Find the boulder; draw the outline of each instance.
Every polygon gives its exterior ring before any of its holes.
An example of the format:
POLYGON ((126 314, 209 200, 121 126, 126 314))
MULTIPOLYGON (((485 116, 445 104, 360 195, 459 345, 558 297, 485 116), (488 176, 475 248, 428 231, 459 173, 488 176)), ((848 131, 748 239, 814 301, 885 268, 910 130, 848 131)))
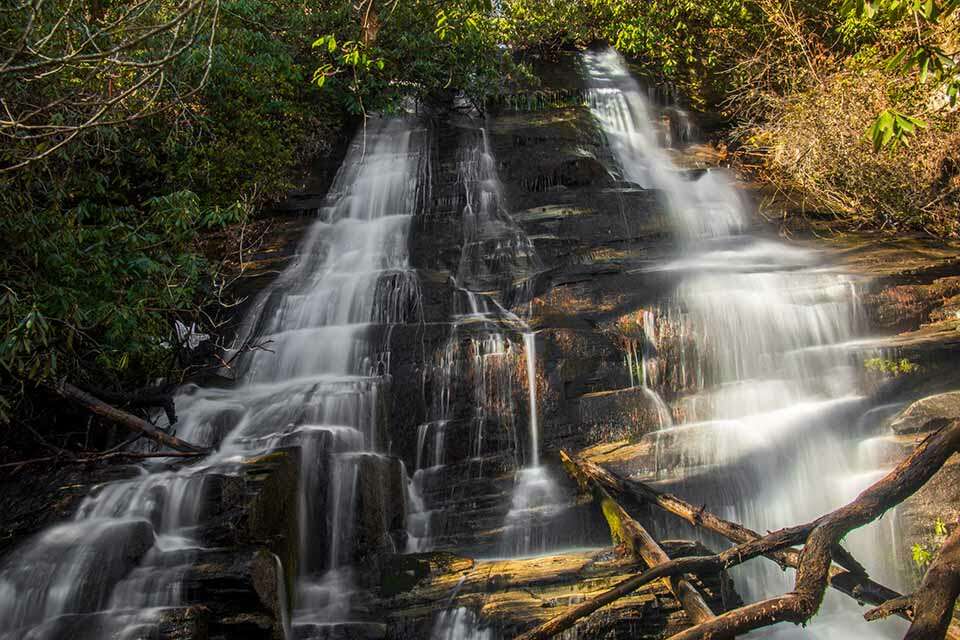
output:
POLYGON ((890 428, 898 435, 934 431, 948 424, 954 420, 960 420, 960 391, 953 391, 946 393, 941 393, 918 400, 902 411, 890 424, 890 428))
POLYGON ((279 573, 280 568, 274 555, 263 549, 245 548, 203 552, 190 568, 183 579, 184 600, 206 608, 210 638, 242 638, 270 640, 284 637, 283 623, 285 602, 281 588, 283 577, 279 573))
MULTIPOLYGON (((913 560, 913 545, 920 545, 933 553, 942 543, 935 533, 935 525, 938 519, 949 525, 960 520, 960 455, 955 454, 922 488, 895 509, 896 527, 898 537, 896 549, 896 569, 902 580, 908 584, 917 584, 923 573, 913 560)), ((893 419, 890 426, 897 434, 912 435, 915 439, 914 446, 921 441, 926 433, 940 428, 953 420, 960 419, 960 391, 953 391, 923 398, 911 404, 893 419)))
POLYGON ((891 427, 897 435, 910 434, 932 431, 941 428, 953 420, 960 419, 960 391, 953 391, 923 398, 913 403, 892 420, 891 427))

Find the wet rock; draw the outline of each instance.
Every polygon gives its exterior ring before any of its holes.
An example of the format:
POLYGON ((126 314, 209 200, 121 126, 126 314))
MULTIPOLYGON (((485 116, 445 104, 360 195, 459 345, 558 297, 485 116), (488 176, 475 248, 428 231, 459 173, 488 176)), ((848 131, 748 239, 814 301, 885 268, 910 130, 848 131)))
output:
MULTIPOLYGON (((955 454, 921 489, 895 509, 897 533, 896 562, 901 578, 909 584, 917 584, 923 573, 915 564, 912 550, 915 544, 933 552, 944 542, 936 536, 935 525, 938 520, 946 524, 954 523, 960 520, 960 455, 955 454)), ((960 390, 927 397, 913 403, 894 418, 890 426, 901 438, 912 437, 914 446, 920 442, 926 434, 960 418, 960 390)))
POLYGON ((893 431, 899 435, 932 431, 941 428, 954 420, 960 419, 960 390, 926 397, 915 402, 893 419, 890 425, 893 431))
POLYGON ((300 449, 290 447, 243 463, 235 474, 211 474, 206 477, 204 491, 206 522, 199 535, 204 543, 211 546, 232 547, 262 546, 279 556, 287 576, 287 592, 293 593, 293 580, 299 568, 299 514, 298 496, 300 477, 300 449))
POLYGON ((46 469, 35 467, 26 467, 14 475, 5 477, 0 485, 0 560, 12 546, 24 541, 32 535, 47 527, 71 518, 87 494, 99 483, 135 477, 139 473, 136 467, 131 465, 111 465, 88 467, 67 464, 46 469))
POLYGON ((403 466, 398 458, 369 454, 364 454, 358 464, 357 476, 359 482, 357 500, 357 519, 355 531, 355 555, 358 560, 385 551, 392 551, 395 545, 393 534, 399 534, 405 528, 405 476, 403 466))
POLYGON ((29 636, 48 640, 124 640, 132 637, 156 640, 208 640, 208 611, 202 607, 178 607, 153 611, 142 615, 111 611, 83 614, 70 614, 56 617, 35 628, 29 636))
POLYGON ((196 606, 192 607, 170 609, 162 612, 158 630, 158 640, 207 640, 209 636, 208 620, 210 611, 203 607, 196 606))
POLYGON ((578 187, 609 184, 613 181, 607 168, 598 160, 594 157, 588 156, 583 156, 563 161, 555 170, 555 182, 566 187, 578 187))
POLYGON ((593 442, 636 438, 670 423, 669 411, 654 393, 642 386, 619 390, 585 394, 578 399, 581 429, 590 431, 590 438, 593 442))
POLYGON ((261 638, 265 640, 283 637, 283 610, 286 604, 281 596, 280 586, 283 579, 274 556, 265 550, 240 548, 206 552, 191 566, 182 583, 186 601, 202 605, 207 611, 210 638, 261 638))
POLYGON ((295 625, 293 631, 293 640, 384 640, 387 636, 387 625, 375 622, 356 621, 327 624, 311 624, 307 623, 295 625))
POLYGON ((902 331, 917 329, 936 312, 935 320, 957 318, 953 313, 960 297, 960 277, 954 276, 938 279, 930 283, 904 284, 882 287, 878 292, 868 295, 864 300, 870 313, 871 324, 879 329, 902 331))

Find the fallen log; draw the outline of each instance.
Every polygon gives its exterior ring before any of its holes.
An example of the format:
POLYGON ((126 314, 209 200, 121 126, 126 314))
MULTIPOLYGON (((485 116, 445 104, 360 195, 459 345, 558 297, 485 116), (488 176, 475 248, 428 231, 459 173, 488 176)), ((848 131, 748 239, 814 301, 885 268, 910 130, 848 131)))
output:
POLYGON ((182 452, 193 453, 204 452, 205 448, 192 444, 159 429, 145 420, 110 405, 90 394, 64 381, 60 380, 49 386, 55 393, 85 408, 91 412, 152 440, 163 446, 182 452))
POLYGON ((741 543, 717 555, 673 560, 656 566, 569 610, 521 636, 525 640, 549 638, 572 625, 577 620, 653 581, 671 575, 728 569, 760 555, 768 555, 799 543, 807 542, 800 554, 794 591, 781 596, 746 605, 716 616, 673 636, 670 640, 717 640, 730 638, 780 622, 806 623, 818 610, 829 582, 835 548, 847 533, 872 521, 913 494, 927 482, 960 447, 960 421, 955 421, 926 438, 908 458, 846 505, 809 523, 773 532, 759 538, 741 543))
POLYGON ((724 554, 709 556, 684 557, 654 566, 640 574, 622 581, 610 589, 574 607, 516 638, 516 640, 545 640, 573 626, 580 619, 650 583, 663 578, 690 573, 718 572, 729 566, 740 564, 736 559, 736 552, 729 551, 724 554))
MULTIPOLYGON (((650 567, 670 562, 670 558, 642 525, 638 522, 598 483, 592 480, 579 469, 577 462, 561 451, 561 460, 572 477, 585 489, 589 486, 593 489, 592 493, 598 501, 615 539, 626 544, 635 558, 643 561, 650 567)), ((682 576, 671 576, 664 579, 666 586, 677 599, 692 621, 703 622, 715 616, 713 612, 690 582, 682 576)))
POLYGON ((83 390, 97 398, 118 408, 126 408, 133 407, 143 409, 157 407, 162 408, 170 425, 175 424, 178 420, 176 413, 174 399, 175 385, 169 384, 164 384, 146 387, 129 392, 118 392, 85 385, 83 390))
MULTIPOLYGON (((671 494, 660 492, 640 482, 622 479, 596 464, 585 460, 578 460, 580 467, 586 475, 616 494, 630 496, 639 501, 653 504, 693 525, 718 534, 735 543, 743 543, 761 538, 760 534, 748 528, 721 518, 701 507, 696 507, 671 494)), ((834 559, 855 569, 847 571, 833 565, 830 571, 830 586, 861 603, 876 605, 902 597, 899 593, 871 580, 856 561, 845 553, 835 553, 834 559)), ((797 568, 801 555, 799 550, 789 548, 768 553, 764 555, 784 568, 797 568)), ((907 620, 913 620, 908 611, 900 610, 893 613, 907 620)))
MULTIPOLYGON (((869 487, 850 503, 818 519, 806 540, 797 571, 794 591, 784 595, 744 606, 722 614, 673 636, 671 640, 715 640, 730 638, 780 622, 806 623, 818 611, 828 584, 833 549, 846 534, 873 521, 920 489, 960 447, 960 421, 955 421, 926 438, 910 456, 884 477, 869 487)), ((924 640, 938 640, 944 637, 947 628, 945 624, 936 634, 924 636, 924 640)))

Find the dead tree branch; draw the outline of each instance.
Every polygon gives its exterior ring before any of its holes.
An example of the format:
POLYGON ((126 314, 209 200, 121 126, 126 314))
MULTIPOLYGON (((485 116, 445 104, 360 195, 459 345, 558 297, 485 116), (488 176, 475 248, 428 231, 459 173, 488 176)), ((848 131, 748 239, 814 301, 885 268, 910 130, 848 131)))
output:
MULTIPOLYGON (((629 515, 625 509, 613 499, 603 487, 580 469, 577 461, 573 460, 566 452, 561 451, 561 459, 568 472, 584 489, 590 487, 608 521, 613 535, 628 546, 635 558, 642 560, 650 567, 669 562, 670 558, 642 525, 629 515)), ((672 576, 663 580, 669 590, 679 601, 691 620, 695 622, 702 622, 713 618, 714 614, 698 592, 686 578, 679 576, 672 576)))
POLYGON ((192 454, 204 452, 205 448, 190 443, 156 428, 151 424, 138 417, 107 404, 90 394, 62 380, 49 386, 55 393, 85 408, 91 412, 141 435, 173 450, 192 454))
MULTIPOLYGON (((806 623, 819 609, 828 583, 832 558, 831 551, 846 534, 873 521, 920 489, 960 447, 960 420, 954 422, 926 438, 909 457, 883 478, 869 487, 853 501, 831 513, 816 520, 801 555, 794 591, 781 596, 744 606, 720 615, 709 621, 694 626, 674 636, 671 640, 683 640, 732 638, 750 631, 780 622, 806 623)), ((944 637, 946 627, 945 623, 936 635, 926 635, 923 640, 936 640, 944 637)), ((913 635, 910 640, 918 640, 920 636, 913 635)))
POLYGON ((521 636, 522 640, 545 639, 573 625, 577 620, 653 581, 668 576, 724 570, 760 555, 767 555, 806 541, 799 558, 795 590, 787 594, 744 606, 722 614, 673 636, 671 640, 717 640, 730 638, 780 622, 805 623, 818 611, 830 579, 834 550, 846 534, 873 521, 914 493, 926 483, 960 447, 960 421, 955 421, 924 440, 911 455, 885 476, 865 490, 852 502, 809 523, 776 531, 760 538, 741 543, 717 555, 677 559, 654 567, 625 581, 521 636))
POLYGON ((116 452, 97 454, 90 454, 76 457, 48 456, 8 463, 0 464, 0 469, 25 467, 29 465, 53 462, 60 462, 76 464, 87 464, 122 459, 138 460, 156 458, 194 458, 204 456, 205 452, 116 452))
MULTIPOLYGON (((720 535, 737 544, 760 539, 760 534, 744 526, 721 518, 701 507, 696 507, 671 494, 660 492, 640 482, 620 478, 592 462, 580 460, 579 464, 585 473, 616 495, 627 495, 641 502, 652 504, 684 520, 694 526, 699 527, 720 535)), ((856 561, 844 552, 845 557, 834 558, 835 562, 843 564, 848 570, 833 566, 830 571, 830 586, 859 602, 876 605, 901 597, 899 593, 871 580, 856 561)), ((801 551, 791 548, 780 550, 764 555, 784 568, 798 568, 801 551)), ((905 611, 897 611, 896 614, 909 621, 913 618, 905 611)))

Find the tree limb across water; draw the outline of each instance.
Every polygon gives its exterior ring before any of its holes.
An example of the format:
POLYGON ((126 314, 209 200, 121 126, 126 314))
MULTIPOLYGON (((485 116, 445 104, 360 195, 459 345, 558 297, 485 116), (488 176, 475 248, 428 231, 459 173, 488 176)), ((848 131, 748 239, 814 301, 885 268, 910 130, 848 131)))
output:
MULTIPOLYGON (((652 504, 696 526, 720 535, 735 543, 743 543, 761 538, 760 534, 746 527, 721 518, 701 507, 696 507, 671 494, 660 492, 641 482, 619 478, 602 467, 588 461, 579 461, 583 471, 617 495, 627 495, 643 502, 652 504)), ((848 569, 833 566, 830 571, 830 586, 859 602, 877 605, 903 596, 897 592, 871 580, 857 562, 845 552, 835 554, 834 561, 848 569)), ((782 569, 791 568, 796 569, 799 564, 801 552, 793 547, 765 554, 766 558, 775 561, 782 569)), ((908 621, 913 619, 902 611, 895 612, 908 621)))
POLYGON ((110 405, 65 381, 61 380, 49 386, 55 393, 85 408, 91 412, 139 434, 161 445, 177 451, 192 454, 204 452, 206 448, 195 445, 163 431, 141 418, 110 405))
MULTIPOLYGON (((594 496, 598 500, 610 526, 612 535, 628 546, 636 559, 642 560, 650 567, 669 562, 670 558, 641 524, 631 517, 623 507, 612 498, 602 485, 591 478, 579 468, 579 463, 568 456, 565 452, 561 452, 561 458, 565 467, 583 488, 592 487, 594 496)), ((680 603, 691 620, 701 622, 711 619, 715 615, 691 583, 683 576, 672 576, 664 580, 667 587, 680 603)))
MULTIPOLYGON (((761 537, 748 529, 706 514, 702 509, 688 514, 695 525, 709 518, 716 524, 750 538, 719 554, 701 557, 683 558, 658 565, 569 610, 521 636, 521 640, 549 638, 600 608, 655 580, 670 576, 726 569, 761 555, 781 554, 781 559, 787 561, 787 552, 795 553, 797 573, 795 591, 777 597, 746 605, 701 622, 674 636, 671 640, 716 640, 735 637, 753 630, 782 622, 805 623, 817 613, 828 585, 837 583, 834 562, 840 542, 849 532, 872 522, 919 490, 960 447, 960 421, 954 421, 925 439, 908 458, 846 505, 811 522, 773 532, 761 537), (804 550, 797 552, 789 547, 805 542, 804 550)), ((940 595, 952 607, 957 593, 948 590, 940 595)), ((934 640, 945 637, 947 623, 938 634, 922 636, 926 640, 934 640)), ((659 494, 655 501, 671 502, 678 499, 659 494)), ((943 578, 935 576, 937 584, 943 584, 943 578)), ((953 550, 940 555, 954 556, 953 550)), ((907 636, 913 640, 921 636, 907 636)))

